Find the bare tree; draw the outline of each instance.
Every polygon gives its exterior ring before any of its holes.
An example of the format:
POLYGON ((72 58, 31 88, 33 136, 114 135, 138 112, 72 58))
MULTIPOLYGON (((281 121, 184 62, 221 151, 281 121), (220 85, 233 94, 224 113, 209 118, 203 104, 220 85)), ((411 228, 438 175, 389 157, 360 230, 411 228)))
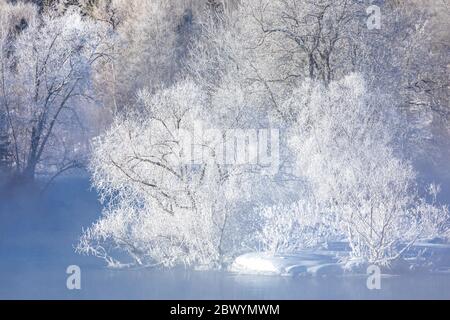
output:
MULTIPOLYGON (((66 170, 80 165, 75 156, 80 145, 70 145, 72 137, 82 133, 75 128, 83 128, 84 121, 79 103, 83 99, 89 99, 89 84, 91 76, 92 65, 102 58, 106 50, 103 41, 106 31, 102 26, 85 20, 75 10, 70 10, 62 16, 45 15, 41 18, 37 16, 27 21, 27 26, 9 46, 10 52, 3 51, 1 58, 1 73, 0 82, 2 102, 7 110, 7 120, 12 137, 12 148, 15 169, 19 177, 28 180, 33 180, 39 165, 45 160, 51 169, 66 170)), ((8 47, 8 43, 3 40, 3 47, 8 47)))

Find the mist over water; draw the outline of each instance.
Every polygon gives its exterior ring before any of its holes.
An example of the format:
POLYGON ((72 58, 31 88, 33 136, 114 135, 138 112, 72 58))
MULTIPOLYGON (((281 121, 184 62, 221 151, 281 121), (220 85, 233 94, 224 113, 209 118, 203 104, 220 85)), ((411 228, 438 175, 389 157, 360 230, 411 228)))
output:
POLYGON ((367 290, 365 276, 320 277, 288 277, 234 274, 223 271, 195 271, 177 268, 171 270, 153 269, 135 269, 109 270, 101 260, 76 254, 74 248, 83 229, 101 215, 101 205, 98 201, 96 192, 91 190, 88 178, 65 178, 57 181, 47 192, 26 203, 20 194, 6 199, 2 197, 0 210, 3 223, 0 227, 0 299, 450 299, 450 275, 408 275, 383 277, 381 290, 367 290), (81 290, 68 290, 66 286, 67 275, 66 270, 69 265, 78 265, 81 269, 81 290))

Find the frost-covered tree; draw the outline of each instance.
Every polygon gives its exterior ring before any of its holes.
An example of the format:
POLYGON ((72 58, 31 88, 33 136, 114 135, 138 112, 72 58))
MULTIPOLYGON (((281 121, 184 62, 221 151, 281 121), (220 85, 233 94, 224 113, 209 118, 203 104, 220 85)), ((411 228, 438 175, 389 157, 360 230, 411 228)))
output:
POLYGON ((405 146, 413 133, 425 137, 427 130, 417 130, 430 125, 429 117, 420 117, 421 125, 411 118, 413 112, 444 105, 445 95, 439 86, 422 90, 434 73, 440 86, 446 86, 441 68, 447 60, 441 50, 430 56, 429 14, 415 5, 408 7, 389 1, 385 2, 382 30, 368 30, 365 2, 349 0, 327 1, 284 0, 209 1, 203 16, 193 12, 190 5, 159 1, 129 2, 97 1, 89 15, 112 29, 113 49, 108 61, 96 71, 95 86, 105 105, 110 106, 115 119, 112 126, 93 145, 91 168, 94 183, 106 207, 101 218, 83 234, 77 251, 104 258, 111 265, 117 265, 125 253, 135 264, 218 266, 246 248, 257 248, 274 253, 287 252, 325 244, 328 240, 343 239, 350 243, 352 256, 372 263, 387 264, 399 257, 420 237, 448 236, 448 210, 419 196, 415 172, 405 146), (219 160, 220 151, 216 139, 194 134, 198 120, 215 129, 258 129, 276 126, 281 128, 281 166, 278 174, 262 179, 253 167, 224 166, 219 160), (207 163, 185 162, 192 152, 186 145, 186 137, 191 137, 195 145, 208 155, 207 163), (418 91, 415 79, 421 79, 418 91))
POLYGON ((395 106, 408 111, 409 127, 407 146, 411 155, 427 154, 435 157, 439 152, 430 153, 431 147, 445 149, 441 142, 440 148, 433 140, 434 136, 441 141, 446 139, 444 119, 448 119, 447 71, 448 61, 448 49, 445 44, 446 31, 434 32, 444 28, 448 11, 440 1, 432 1, 432 5, 426 6, 404 1, 387 1, 381 4, 382 22, 381 29, 369 30, 367 26, 367 2, 354 0, 331 1, 278 0, 270 1, 242 1, 231 10, 222 10, 218 18, 202 21, 201 39, 193 51, 190 68, 192 75, 207 81, 208 89, 213 91, 222 86, 221 81, 225 77, 246 93, 247 97, 255 107, 268 110, 274 117, 286 123, 292 120, 291 113, 280 109, 282 101, 306 78, 314 78, 325 83, 339 79, 351 72, 358 72, 364 75, 371 87, 375 87, 387 94, 396 94, 400 102, 395 106))
MULTIPOLYGON (((11 139, 14 168, 20 178, 27 180, 33 179, 40 166, 50 172, 58 172, 79 165, 78 156, 83 154, 83 129, 86 123, 80 102, 85 98, 89 99, 89 88, 93 64, 102 58, 107 48, 103 45, 107 30, 100 25, 85 19, 74 9, 67 11, 63 16, 48 14, 39 17, 36 13, 28 16, 23 29, 11 38, 11 32, 2 39, 1 69, 0 86, 1 90, 0 99, 7 116, 8 130, 11 134, 11 139)), ((10 5, 1 13, 5 20, 11 19, 17 7, 10 5)))
POLYGON ((7 127, 5 119, 6 117, 0 114, 0 180, 4 180, 0 184, 1 185, 8 179, 4 178, 9 174, 10 169, 11 161, 9 146, 9 136, 6 129, 7 127))
POLYGON ((184 57, 195 36, 195 19, 200 6, 204 2, 196 0, 191 1, 135 0, 130 1, 122 0, 99 0, 94 3, 89 13, 92 18, 111 27, 113 31, 114 49, 111 55, 111 59, 105 64, 96 77, 96 89, 105 106, 111 109, 112 114, 122 111, 133 104, 136 92, 144 88, 153 91, 172 85, 184 66, 184 57))
POLYGON ((351 57, 354 51, 355 33, 365 26, 361 21, 364 5, 353 1, 321 1, 285 0, 269 1, 249 0, 221 12, 217 19, 202 20, 202 32, 199 42, 193 51, 190 71, 194 76, 203 79, 211 92, 222 85, 223 78, 230 79, 246 93, 254 106, 288 124, 292 116, 280 110, 280 105, 285 96, 290 94, 295 86, 306 78, 320 79, 326 83, 352 70, 351 57))
POLYGON ((418 238, 426 236, 424 226, 429 219, 430 214, 447 216, 445 208, 438 209, 430 204, 426 204, 418 195, 415 179, 415 172, 409 162, 401 157, 398 147, 401 142, 402 123, 400 114, 396 113, 391 106, 392 100, 376 92, 368 91, 362 78, 355 75, 351 75, 338 82, 331 82, 327 88, 321 83, 307 82, 285 103, 299 111, 296 122, 292 130, 291 146, 297 157, 296 169, 298 175, 305 178, 317 200, 329 207, 329 212, 333 212, 336 225, 332 226, 345 234, 352 248, 352 256, 363 258, 372 263, 386 264, 398 258, 418 238))
POLYGON ((257 229, 250 236, 249 243, 254 242, 254 246, 260 251, 274 255, 279 254, 294 254, 303 249, 314 249, 325 247, 330 241, 343 239, 339 230, 335 229, 336 225, 335 216, 326 206, 321 206, 320 203, 313 201, 312 195, 308 198, 305 192, 301 197, 302 199, 290 204, 282 203, 271 206, 267 206, 256 209, 256 214, 253 218, 257 229))
POLYGON ((445 92, 448 85, 447 68, 449 62, 447 53, 448 49, 443 43, 444 32, 440 31, 445 25, 449 13, 442 1, 428 1, 426 6, 420 4, 416 1, 409 2, 405 1, 387 2, 382 6, 382 22, 381 29, 371 31, 365 30, 358 36, 359 40, 358 53, 359 59, 355 60, 357 69, 364 74, 371 86, 376 86, 384 92, 397 96, 400 102, 398 106, 407 112, 408 120, 410 125, 407 142, 405 141, 406 150, 414 159, 426 160, 429 166, 445 157, 445 147, 441 141, 446 139, 445 129, 448 118, 448 96, 445 92))
POLYGON ((233 253, 227 244, 234 235, 231 226, 234 202, 251 194, 250 188, 244 188, 247 179, 240 168, 229 168, 219 159, 220 154, 216 152, 222 138, 222 134, 208 137, 196 133, 195 126, 198 121, 208 119, 205 95, 191 81, 184 81, 154 94, 145 90, 140 92, 137 104, 132 112, 117 118, 111 129, 95 142, 91 168, 94 185, 98 190, 106 206, 103 217, 84 233, 78 247, 78 251, 105 258, 111 266, 117 264, 122 251, 133 258, 133 263, 172 266, 180 264, 198 266, 218 266, 233 253))

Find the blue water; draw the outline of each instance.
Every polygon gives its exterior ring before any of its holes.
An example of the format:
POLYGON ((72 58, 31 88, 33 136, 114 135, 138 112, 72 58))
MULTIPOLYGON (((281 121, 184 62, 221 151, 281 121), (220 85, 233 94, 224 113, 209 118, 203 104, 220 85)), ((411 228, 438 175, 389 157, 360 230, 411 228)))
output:
POLYGON ((42 196, 36 196, 32 202, 28 194, 13 198, 3 198, 0 203, 0 299, 7 299, 450 299, 450 275, 415 275, 388 277, 382 279, 381 290, 371 291, 366 288, 366 278, 361 276, 349 276, 333 278, 298 278, 267 276, 254 276, 238 275, 225 272, 190 271, 182 269, 170 270, 148 269, 115 271, 106 269, 100 260, 75 254, 73 247, 76 243, 83 227, 87 227, 100 216, 101 208, 94 191, 90 191, 87 179, 68 179, 61 180, 42 196), (81 269, 81 290, 68 290, 66 286, 66 268, 70 265, 78 265, 81 269))

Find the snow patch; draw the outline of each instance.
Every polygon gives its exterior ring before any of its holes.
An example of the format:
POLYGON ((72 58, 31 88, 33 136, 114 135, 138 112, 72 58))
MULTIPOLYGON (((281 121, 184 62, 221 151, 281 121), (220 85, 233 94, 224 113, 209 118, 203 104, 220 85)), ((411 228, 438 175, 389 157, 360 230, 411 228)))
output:
POLYGON ((279 275, 288 276, 311 275, 323 276, 324 275, 338 275, 343 273, 343 269, 341 265, 337 263, 337 258, 330 254, 321 254, 309 252, 299 252, 301 253, 286 255, 273 255, 266 253, 250 253, 242 255, 236 258, 230 268, 231 272, 246 274, 279 275))

